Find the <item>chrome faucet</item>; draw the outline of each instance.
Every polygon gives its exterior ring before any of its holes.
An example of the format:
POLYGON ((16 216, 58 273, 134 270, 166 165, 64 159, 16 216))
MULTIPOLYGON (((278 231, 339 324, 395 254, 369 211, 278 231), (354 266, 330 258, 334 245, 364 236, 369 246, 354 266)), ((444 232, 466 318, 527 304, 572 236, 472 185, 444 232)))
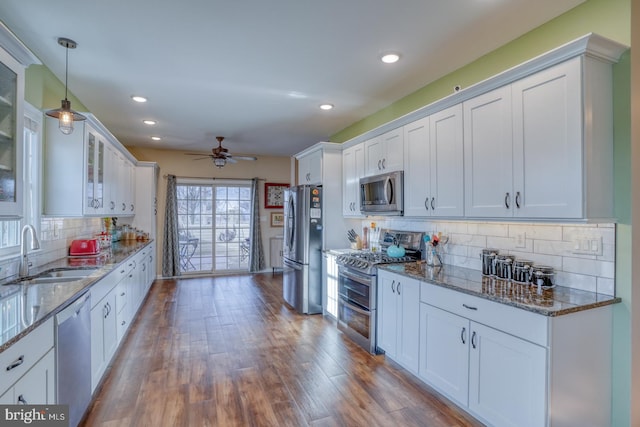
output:
POLYGON ((29 272, 29 268, 30 264, 28 260, 26 243, 28 230, 31 238, 31 250, 35 250, 40 248, 40 243, 37 237, 35 229, 32 225, 28 224, 22 228, 20 244, 21 250, 20 256, 19 277, 23 277, 28 276, 29 272))

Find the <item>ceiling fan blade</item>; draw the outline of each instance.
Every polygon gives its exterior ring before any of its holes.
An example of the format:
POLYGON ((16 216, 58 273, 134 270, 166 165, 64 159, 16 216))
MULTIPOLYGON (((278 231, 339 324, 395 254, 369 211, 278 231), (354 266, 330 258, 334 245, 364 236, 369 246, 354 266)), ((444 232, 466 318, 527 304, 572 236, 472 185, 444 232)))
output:
POLYGON ((227 157, 226 160, 227 163, 237 163, 237 159, 236 161, 235 158, 227 157))
POLYGON ((194 160, 199 160, 211 158, 211 156, 204 156, 206 157, 202 157, 191 159, 194 160))
POLYGON ((200 153, 184 153, 185 155, 198 156, 211 156, 211 155, 200 153))
POLYGON ((257 158, 253 156, 241 156, 231 155, 227 158, 231 157, 236 160, 240 160, 255 161, 257 160, 257 158))

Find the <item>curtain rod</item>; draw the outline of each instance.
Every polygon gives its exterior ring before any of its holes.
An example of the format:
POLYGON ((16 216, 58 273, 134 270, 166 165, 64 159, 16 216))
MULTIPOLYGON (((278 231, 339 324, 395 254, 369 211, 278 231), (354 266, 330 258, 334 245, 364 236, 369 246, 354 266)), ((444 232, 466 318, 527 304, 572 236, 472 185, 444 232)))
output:
MULTIPOLYGON (((176 176, 176 178, 187 179, 192 179, 213 180, 230 180, 247 181, 255 178, 233 178, 211 177, 207 177, 187 176, 176 176)), ((267 181, 267 179, 263 178, 259 178, 255 177, 260 181, 267 181)), ((165 179, 169 176, 165 174, 161 176, 165 179)))

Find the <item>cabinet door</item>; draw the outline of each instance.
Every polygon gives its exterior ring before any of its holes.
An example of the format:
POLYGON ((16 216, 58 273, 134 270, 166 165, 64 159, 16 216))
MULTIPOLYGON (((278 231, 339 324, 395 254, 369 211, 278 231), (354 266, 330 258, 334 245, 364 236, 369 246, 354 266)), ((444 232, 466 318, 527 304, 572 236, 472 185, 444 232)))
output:
POLYGON ((429 204, 432 216, 460 216, 464 215, 463 203, 464 199, 463 192, 463 177, 464 173, 463 164, 463 132, 462 105, 458 104, 435 114, 431 116, 430 135, 430 147, 431 153, 429 166, 430 170, 431 198, 429 204))
POLYGON ((403 152, 404 150, 404 145, 403 141, 404 137, 404 132, 402 127, 400 127, 384 134, 380 137, 383 144, 382 152, 383 154, 381 164, 382 168, 382 172, 389 172, 403 170, 404 158, 403 152))
POLYGON ((523 217, 578 218, 583 216, 582 201, 583 195, 582 176, 582 123, 581 58, 576 58, 513 83, 514 153, 514 167, 515 215, 523 217))
POLYGON ((23 211, 22 202, 22 158, 24 115, 23 109, 24 91, 24 68, 10 55, 0 48, 0 216, 21 216, 23 211))
POLYGON ((118 344, 117 337, 116 309, 115 292, 113 289, 104 299, 107 310, 103 323, 104 351, 104 355, 105 365, 108 365, 111 359, 114 354, 118 344))
POLYGON ((511 86, 506 86, 464 102, 464 152, 465 180, 464 188, 465 200, 465 215, 471 217, 505 217, 512 216, 515 205, 512 185, 513 181, 513 143, 511 86))
POLYGON ((432 385, 465 407, 468 402, 468 383, 469 339, 471 335, 468 320, 462 317, 421 302, 420 307, 420 353, 419 376, 432 385))
POLYGON ((366 168, 365 169, 365 175, 370 176, 379 174, 383 172, 382 161, 385 153, 384 148, 384 144, 381 137, 379 136, 364 142, 366 168))
POLYGON ((322 151, 318 150, 306 155, 298 160, 298 183, 302 185, 305 184, 322 184, 322 151))
POLYGON ((431 165, 431 156, 429 140, 429 132, 430 118, 426 117, 405 126, 404 131, 404 210, 405 216, 429 216, 431 211, 429 204, 431 197, 430 169, 431 165))
POLYGON ((91 352, 92 392, 94 391, 101 378, 106 367, 106 363, 104 357, 104 320, 108 309, 105 302, 102 301, 91 310, 91 352))
POLYGON ((398 312, 397 351, 397 361, 410 371, 414 373, 418 373, 419 361, 419 338, 420 316, 420 281, 406 277, 400 277, 396 286, 396 292, 398 295, 399 308, 398 312))
POLYGON ((55 358, 54 349, 52 349, 25 374, 14 386, 14 404, 52 404, 56 402, 55 395, 55 358))
POLYGON ((398 296, 396 291, 397 281, 394 275, 388 274, 384 272, 379 272, 378 281, 377 332, 377 346, 381 348, 390 357, 395 359, 397 351, 397 339, 396 341, 397 328, 398 296))
POLYGON ((469 409, 493 425, 526 427, 542 426, 546 425, 546 420, 547 356, 545 348, 485 326, 471 322, 469 377, 469 409))
POLYGON ((96 190, 94 184, 97 175, 96 154, 98 143, 97 135, 88 125, 86 129, 85 160, 85 180, 84 184, 85 190, 85 199, 84 212, 87 214, 93 214, 96 208, 96 190))
POLYGON ((346 149, 343 153, 343 215, 352 217, 356 216, 358 217, 362 216, 360 212, 359 199, 360 191, 359 184, 359 180, 364 174, 364 162, 365 156, 363 143, 346 149))

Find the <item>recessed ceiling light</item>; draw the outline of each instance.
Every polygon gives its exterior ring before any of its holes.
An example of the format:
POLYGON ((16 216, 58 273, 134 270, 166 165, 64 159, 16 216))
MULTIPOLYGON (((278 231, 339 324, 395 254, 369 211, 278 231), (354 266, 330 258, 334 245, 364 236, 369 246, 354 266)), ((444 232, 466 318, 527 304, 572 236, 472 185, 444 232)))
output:
POLYGON ((334 106, 333 104, 325 103, 327 104, 322 104, 320 105, 320 109, 325 110, 330 110, 334 108, 334 106))
POLYGON ((152 136, 151 139, 155 141, 160 141, 161 139, 161 137, 156 136, 152 136))
POLYGON ((397 62, 400 58, 400 55, 396 53, 386 53, 381 56, 381 61, 389 64, 397 62))
POLYGON ((154 120, 150 120, 146 119, 148 120, 143 120, 143 123, 147 125, 156 125, 157 123, 158 122, 154 120))
POLYGON ((147 98, 141 96, 134 95, 130 97, 133 99, 132 100, 136 102, 143 103, 147 102, 147 98))

